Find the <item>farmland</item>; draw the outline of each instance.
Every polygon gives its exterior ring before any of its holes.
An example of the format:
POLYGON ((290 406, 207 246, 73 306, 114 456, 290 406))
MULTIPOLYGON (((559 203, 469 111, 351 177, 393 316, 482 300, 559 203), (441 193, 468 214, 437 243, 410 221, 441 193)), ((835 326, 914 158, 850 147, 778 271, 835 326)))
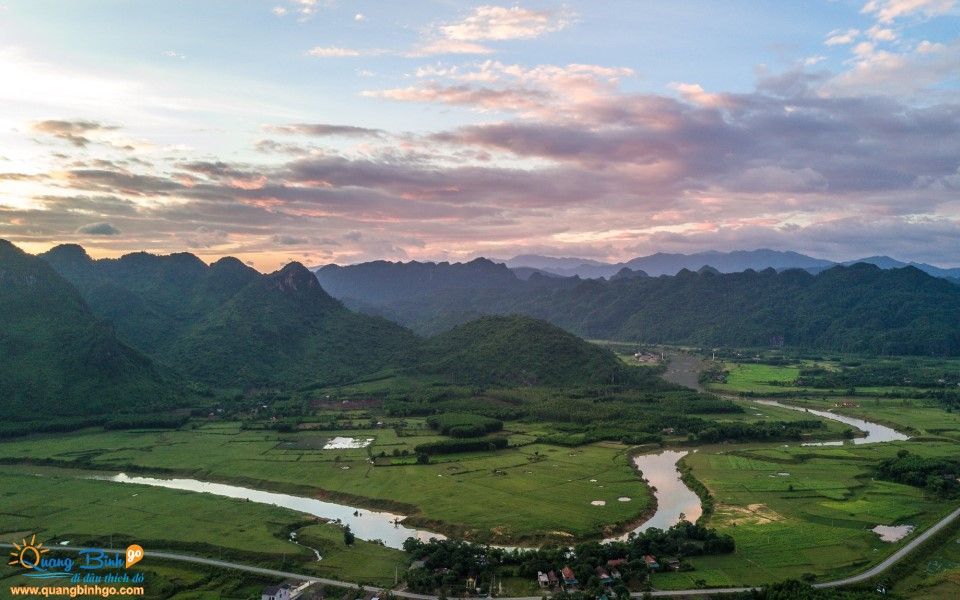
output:
MULTIPOLYGON (((874 479, 876 465, 903 452, 926 458, 954 457, 960 449, 960 418, 953 409, 953 381, 956 377, 956 361, 884 358, 786 359, 765 357, 758 361, 723 361, 724 379, 708 384, 711 391, 756 396, 775 396, 798 406, 831 411, 886 424, 913 436, 907 441, 872 445, 812 448, 793 445, 739 447, 706 447, 685 459, 695 475, 713 494, 718 507, 708 524, 736 537, 739 557, 706 557, 697 559, 697 578, 712 584, 769 581, 772 575, 827 579, 874 564, 899 546, 881 541, 869 529, 878 524, 911 524, 921 530, 955 508, 956 501, 940 499, 923 489, 874 479)), ((895 585, 896 591, 918 597, 956 597, 956 592, 955 533, 948 540, 920 551, 923 558, 916 571, 895 585)), ((691 582, 679 574, 662 577, 658 585, 687 587, 691 582)))
MULTIPOLYGON (((325 497, 350 499, 362 506, 404 508, 415 516, 411 523, 431 524, 448 531, 455 528, 468 535, 534 536, 547 531, 557 536, 599 537, 604 526, 634 520, 650 506, 650 493, 628 464, 627 445, 600 443, 569 449, 535 443, 493 453, 485 452, 442 456, 428 465, 404 464, 372 466, 368 453, 390 452, 397 447, 410 448, 433 436, 414 436, 398 439, 392 429, 340 431, 336 434, 377 439, 370 448, 328 451, 314 449, 323 435, 310 431, 288 434, 266 431, 243 431, 238 425, 218 424, 182 431, 142 432, 93 432, 83 435, 50 436, 1 444, 0 452, 5 460, 55 461, 62 464, 111 471, 131 470, 186 475, 200 479, 230 481, 260 488, 312 496, 325 492, 325 497), (592 500, 607 500, 605 507, 591 506, 592 500), (633 498, 629 503, 615 501, 620 497, 633 498), (461 497, 470 497, 475 501, 463 504, 461 497)), ((523 435, 514 430, 511 439, 523 435)))
MULTIPOLYGON (((342 573, 354 580, 372 584, 393 582, 395 567, 405 560, 402 552, 357 539, 350 547, 345 546, 341 528, 286 509, 203 494, 78 478, 84 472, 46 467, 1 466, 0 485, 3 508, 0 533, 5 541, 35 533, 50 546, 60 541, 95 547, 123 547, 134 542, 148 549, 157 548, 275 568, 284 568, 325 576, 342 573), (308 546, 318 549, 324 558, 319 563, 308 546), (288 537, 294 531, 303 545, 293 544, 288 537)), ((245 589, 252 593, 264 584, 260 578, 176 563, 168 566, 150 559, 142 564, 147 574, 147 598, 180 589, 233 593, 245 589)), ((2 566, 4 577, 14 574, 13 567, 2 566)))

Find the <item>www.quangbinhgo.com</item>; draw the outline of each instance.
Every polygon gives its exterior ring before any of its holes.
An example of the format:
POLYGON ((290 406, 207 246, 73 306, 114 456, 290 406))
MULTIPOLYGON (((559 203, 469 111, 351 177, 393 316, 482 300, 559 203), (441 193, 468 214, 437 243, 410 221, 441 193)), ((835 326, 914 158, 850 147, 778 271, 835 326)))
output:
POLYGON ((78 584, 69 586, 10 586, 11 597, 42 597, 46 598, 57 597, 64 597, 75 598, 87 596, 107 598, 117 596, 144 596, 144 587, 123 587, 78 584))

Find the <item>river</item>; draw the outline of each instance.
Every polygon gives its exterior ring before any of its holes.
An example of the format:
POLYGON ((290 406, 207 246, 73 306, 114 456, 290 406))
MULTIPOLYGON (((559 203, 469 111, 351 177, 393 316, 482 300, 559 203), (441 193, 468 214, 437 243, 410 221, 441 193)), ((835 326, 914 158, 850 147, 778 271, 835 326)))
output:
MULTIPOLYGON (((431 538, 446 539, 441 534, 403 526, 404 515, 364 509, 327 501, 192 479, 131 476, 121 473, 111 476, 98 476, 94 478, 123 483, 145 485, 212 494, 282 507, 349 525, 356 537, 365 540, 380 540, 390 548, 402 548, 403 541, 412 536, 425 541, 431 538)), ((694 522, 703 514, 699 498, 681 480, 677 464, 689 451, 669 449, 633 457, 634 464, 654 491, 658 506, 653 516, 631 531, 639 533, 653 527, 665 529, 678 522, 681 515, 694 522)), ((847 441, 857 444, 863 444, 907 440, 907 436, 889 427, 861 419, 826 411, 802 408, 764 399, 752 400, 759 404, 804 412, 846 424, 863 431, 867 435, 847 441)), ((675 356, 665 378, 700 388, 696 381, 699 359, 686 355, 680 355, 680 361, 675 356)), ((807 445, 841 445, 843 440, 807 443, 807 445)), ((628 533, 610 539, 625 539, 628 533)))

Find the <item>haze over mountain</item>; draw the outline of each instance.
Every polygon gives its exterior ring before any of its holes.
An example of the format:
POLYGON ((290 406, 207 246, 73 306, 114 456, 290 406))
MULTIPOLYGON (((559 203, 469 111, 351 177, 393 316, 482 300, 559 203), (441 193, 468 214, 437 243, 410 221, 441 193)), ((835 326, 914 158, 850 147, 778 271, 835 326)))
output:
POLYGON ((913 266, 936 277, 960 278, 960 268, 946 269, 922 263, 900 261, 884 256, 876 256, 840 262, 816 258, 791 251, 779 251, 767 249, 746 250, 727 252, 711 251, 688 254, 670 253, 658 253, 618 263, 604 263, 591 259, 561 258, 533 255, 522 255, 501 261, 512 269, 527 267, 563 276, 578 276, 582 278, 609 278, 625 267, 635 271, 640 270, 652 276, 665 275, 674 275, 682 269, 697 270, 704 266, 710 266, 723 273, 741 272, 748 269, 759 270, 773 268, 779 271, 795 268, 816 272, 839 264, 850 265, 860 262, 873 264, 882 268, 897 268, 913 266))
MULTIPOLYGON (((297 262, 265 276, 228 256, 208 266, 188 252, 162 256, 140 252, 113 259, 94 260, 78 245, 62 245, 42 255, 44 260, 19 253, 45 268, 82 304, 81 294, 97 316, 115 326, 119 337, 183 376, 216 387, 267 387, 286 389, 345 382, 380 372, 425 373, 463 383, 496 384, 521 382, 547 384, 585 383, 626 379, 619 360, 548 323, 523 317, 489 320, 464 326, 471 335, 449 334, 442 338, 425 340, 392 321, 351 311, 325 291, 314 274, 297 262), (496 359, 506 361, 508 366, 495 366, 496 359), (61 278, 48 264, 76 286, 61 278)), ((355 272, 362 274, 359 282, 346 278, 339 291, 355 291, 380 301, 410 299, 419 294, 443 295, 447 290, 506 289, 524 285, 507 267, 481 259, 464 265, 371 263, 354 271, 331 268, 322 271, 333 279, 355 272), (405 276, 391 279, 391 271, 399 271, 405 276)))
MULTIPOLYGON (((337 268, 338 277, 361 280, 351 290, 374 289, 378 294, 344 298, 345 302, 365 312, 385 316, 425 334, 440 332, 485 314, 523 314, 544 319, 586 338, 707 345, 765 346, 782 336, 788 346, 864 352, 915 354, 960 354, 960 286, 911 267, 885 270, 865 263, 821 269, 816 275, 802 269, 748 271, 726 274, 709 265, 694 271, 683 269, 675 276, 651 277, 623 266, 610 280, 544 276, 534 272, 527 280, 501 278, 497 265, 487 262, 484 270, 476 271, 474 261, 469 285, 443 285, 444 277, 434 277, 429 288, 422 288, 419 281, 406 279, 404 269, 395 265, 378 275, 387 279, 392 293, 386 295, 364 269, 356 266, 337 268), (497 273, 496 285, 486 285, 485 274, 497 273)), ((457 263, 438 270, 459 282, 452 274, 468 267, 457 263)))
POLYGON ((233 258, 224 258, 209 266, 190 254, 181 253, 165 256, 137 253, 114 259, 93 260, 78 246, 59 246, 41 256, 77 286, 95 313, 117 325, 118 335, 157 360, 193 378, 217 385, 294 387, 353 378, 366 373, 407 364, 415 336, 392 322, 351 312, 324 291, 310 271, 295 262, 274 273, 264 276, 233 258))
POLYGON ((44 261, 23 252, 7 241, 0 239, 0 387, 0 412, 9 420, 26 420, 69 415, 94 415, 108 413, 168 409, 182 399, 179 383, 161 372, 148 358, 117 339, 111 324, 96 317, 77 291, 44 261))

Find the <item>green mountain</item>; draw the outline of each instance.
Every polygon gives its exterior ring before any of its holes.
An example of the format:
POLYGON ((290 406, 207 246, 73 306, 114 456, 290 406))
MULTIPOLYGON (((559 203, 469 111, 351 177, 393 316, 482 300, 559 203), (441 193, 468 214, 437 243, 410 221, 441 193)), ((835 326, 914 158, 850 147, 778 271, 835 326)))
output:
POLYGON ((782 337, 788 347, 885 354, 960 355, 960 286, 913 268, 885 269, 863 264, 833 267, 814 275, 801 269, 719 273, 715 268, 702 268, 698 273, 683 269, 675 276, 642 277, 615 277, 611 281, 545 277, 535 274, 511 287, 435 290, 417 295, 413 288, 408 295, 386 302, 364 297, 352 302, 366 312, 385 316, 424 334, 434 334, 484 314, 522 314, 543 319, 581 336, 591 338, 714 346, 766 346, 782 337))
POLYGON ((315 276, 298 262, 265 276, 234 258, 224 258, 208 266, 191 254, 183 253, 161 256, 140 252, 113 259, 92 260, 81 247, 69 245, 55 248, 41 256, 75 284, 95 314, 115 324, 119 337, 162 363, 194 379, 216 386, 293 388, 342 381, 390 368, 412 365, 419 341, 411 332, 387 320, 354 313, 324 292, 315 276))
POLYGON ((324 292, 315 276, 300 263, 291 263, 275 273, 260 277, 244 287, 225 303, 198 321, 176 340, 169 355, 170 362, 192 377, 205 381, 283 387, 343 382, 388 368, 412 364, 420 340, 413 333, 389 321, 352 312, 324 292))
POLYGON ((426 373, 443 375, 459 383, 488 384, 564 386, 588 384, 626 383, 635 381, 636 371, 623 364, 612 352, 589 343, 547 322, 522 316, 487 316, 466 323, 426 341, 419 370, 426 373))
MULTIPOLYGON (((461 383, 567 385, 627 382, 637 374, 611 354, 545 322, 522 317, 485 317, 426 341, 389 319, 353 312, 327 293, 315 275, 297 262, 265 276, 229 257, 208 266, 189 253, 158 256, 139 252, 116 259, 92 260, 80 246, 56 247, 41 257, 75 285, 96 316, 115 324, 118 337, 162 364, 193 380, 219 387, 272 387, 288 389, 345 382, 388 370, 425 373, 461 383)), ((375 263, 372 273, 362 272, 364 286, 393 299, 409 290, 436 298, 451 298, 451 292, 471 297, 483 291, 482 284, 506 291, 559 285, 550 278, 535 275, 523 283, 504 267, 484 260, 425 269, 419 264, 400 265, 405 275, 398 280, 379 281, 391 263, 375 263)), ((453 326, 483 313, 482 305, 446 318, 453 326)), ((579 280, 559 280, 561 285, 576 286, 579 280)))
POLYGON ((44 261, 23 252, 7 241, 0 239, 0 357, 0 412, 10 420, 52 419, 67 416, 166 409, 183 398, 179 389, 169 377, 164 377, 148 358, 118 340, 111 325, 95 317, 78 292, 44 261))

